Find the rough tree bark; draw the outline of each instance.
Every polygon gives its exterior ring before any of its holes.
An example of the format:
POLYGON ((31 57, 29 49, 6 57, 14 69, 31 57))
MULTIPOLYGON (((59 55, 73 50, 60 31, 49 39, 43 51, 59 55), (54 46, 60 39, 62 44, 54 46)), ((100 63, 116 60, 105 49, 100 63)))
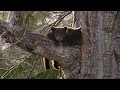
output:
MULTIPOLYGON (((0 22, 0 33, 3 33, 4 31, 8 32, 4 34, 9 42, 13 43, 25 50, 31 53, 37 54, 52 60, 52 59, 58 62, 64 72, 65 78, 70 79, 107 79, 120 78, 120 30, 119 32, 120 27, 119 22, 120 24, 120 15, 119 11, 77 11, 77 16, 80 20, 76 24, 81 25, 82 37, 82 46, 73 46, 61 47, 63 46, 58 47, 54 46, 54 43, 46 37, 41 35, 35 34, 32 33, 27 30, 27 28, 21 26, 22 25, 17 25, 21 28, 14 28, 16 25, 13 25, 14 27, 11 27, 15 29, 13 32, 9 32, 9 23, 1 21, 0 22)), ((13 22, 18 22, 22 19, 19 20, 19 18, 15 19, 13 16, 13 22)), ((14 11, 14 16, 22 15, 23 14, 17 12, 15 13, 14 11)))
POLYGON ((83 40, 82 51, 82 62, 81 75, 83 75, 83 78, 87 78, 102 79, 111 79, 118 78, 120 77, 119 73, 120 69, 119 70, 120 52, 120 44, 119 46, 120 37, 119 39, 120 34, 119 29, 120 31, 120 24, 119 26, 120 20, 120 15, 119 11, 83 11, 85 12, 80 12, 80 18, 81 16, 80 23, 82 27, 83 40))

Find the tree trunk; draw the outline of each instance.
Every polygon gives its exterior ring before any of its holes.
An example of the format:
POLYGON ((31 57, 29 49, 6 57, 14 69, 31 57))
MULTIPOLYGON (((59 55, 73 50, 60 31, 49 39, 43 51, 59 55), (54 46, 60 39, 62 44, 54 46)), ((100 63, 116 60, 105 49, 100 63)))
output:
MULTIPOLYGON (((81 26, 82 38, 82 45, 80 46, 65 46, 67 47, 61 46, 57 47, 55 46, 53 41, 50 40, 46 37, 42 35, 36 34, 31 33, 26 30, 28 28, 22 28, 18 29, 13 33, 6 33, 7 40, 11 40, 9 36, 12 36, 12 43, 18 42, 15 44, 17 45, 23 49, 31 53, 37 54, 47 58, 51 60, 53 60, 57 61, 64 72, 64 78, 69 79, 109 79, 120 78, 120 30, 119 32, 120 27, 119 22, 120 24, 120 15, 119 11, 75 11, 75 19, 77 18, 76 26, 78 27, 81 26), (22 40, 21 37, 18 43, 19 36, 20 36, 23 35, 22 40)), ((9 23, 4 22, 0 20, 0 33, 4 32, 5 31, 9 31, 7 27, 9 26, 9 23)), ((14 18, 12 22, 19 21, 20 20, 14 18)))
POLYGON ((80 12, 80 23, 82 27, 83 42, 82 49, 82 61, 81 74, 82 78, 100 79, 111 79, 118 78, 120 77, 119 75, 120 71, 119 67, 120 55, 120 47, 119 43, 120 39, 120 34, 119 29, 120 29, 119 25, 120 21, 120 13, 116 11, 82 11, 84 12, 80 12))

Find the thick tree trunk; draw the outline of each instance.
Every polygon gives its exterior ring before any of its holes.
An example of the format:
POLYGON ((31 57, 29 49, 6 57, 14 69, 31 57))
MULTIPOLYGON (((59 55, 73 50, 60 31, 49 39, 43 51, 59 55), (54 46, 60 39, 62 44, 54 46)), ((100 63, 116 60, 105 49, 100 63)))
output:
MULTIPOLYGON (((82 45, 80 46, 69 46, 65 47, 61 46, 60 47, 56 47, 53 42, 46 37, 41 35, 31 33, 26 30, 26 28, 15 28, 15 32, 11 34, 12 33, 5 33, 5 35, 9 42, 11 42, 10 36, 11 38, 12 36, 12 43, 14 43, 23 49, 31 53, 37 54, 52 60, 52 59, 56 61, 60 64, 60 66, 64 72, 65 78, 72 79, 107 79, 120 78, 120 29, 120 24, 119 26, 120 20, 120 13, 117 11, 80 11, 82 12, 77 11, 75 15, 76 15, 78 21, 77 21, 76 25, 77 27, 81 26, 82 36, 82 45), (21 38, 22 35, 22 40, 21 38)), ((9 27, 9 23, 4 22, 0 20, 0 33, 1 33, 5 31, 9 31, 8 25, 9 27)), ((19 21, 19 20, 14 18, 12 22, 19 21)), ((17 25, 20 26, 22 25, 17 25)))
POLYGON ((84 40, 82 47, 82 60, 81 75, 83 75, 83 78, 87 78, 102 79, 109 79, 118 78, 120 77, 119 74, 120 68, 119 70, 120 52, 119 48, 120 48, 119 42, 120 38, 119 39, 120 34, 119 30, 120 30, 119 24, 120 22, 120 13, 116 11, 102 11, 104 12, 98 11, 83 11, 85 12, 80 12, 80 21, 82 28, 83 42, 84 40))

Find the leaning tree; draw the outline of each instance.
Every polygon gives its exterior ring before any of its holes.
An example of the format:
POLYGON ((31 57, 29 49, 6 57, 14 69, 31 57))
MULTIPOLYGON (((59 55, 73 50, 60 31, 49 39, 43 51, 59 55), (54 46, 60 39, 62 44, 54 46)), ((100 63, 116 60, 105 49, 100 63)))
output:
POLYGON ((61 46, 55 47, 54 42, 43 35, 37 34, 32 33, 24 24, 23 22, 23 18, 24 12, 22 11, 13 11, 11 13, 9 22, 0 21, 0 32, 2 35, 2 37, 6 38, 6 42, 8 42, 14 45, 16 45, 28 52, 31 53, 42 56, 49 59, 50 60, 54 60, 58 62, 64 73, 64 78, 67 79, 110 79, 119 78, 120 76, 120 63, 119 65, 120 59, 120 30, 119 32, 120 27, 119 22, 120 24, 120 15, 119 11, 75 11, 74 14, 74 19, 76 26, 77 27, 81 26, 82 38, 81 43, 82 41, 82 45, 78 46, 61 46))

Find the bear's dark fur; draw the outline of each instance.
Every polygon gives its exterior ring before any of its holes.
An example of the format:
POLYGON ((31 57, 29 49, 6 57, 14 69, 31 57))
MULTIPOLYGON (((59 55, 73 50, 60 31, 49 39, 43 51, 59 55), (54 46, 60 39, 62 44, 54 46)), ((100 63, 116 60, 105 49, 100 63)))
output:
POLYGON ((47 34, 48 38, 49 38, 55 42, 55 46, 56 44, 58 46, 61 42, 63 46, 69 46, 80 45, 81 43, 82 36, 81 29, 82 28, 67 28, 69 27, 58 28, 52 27, 51 30, 53 32, 49 33, 48 32, 48 36, 47 34))
POLYGON ((66 32, 67 28, 66 27, 62 28, 56 28, 52 27, 50 31, 52 32, 48 33, 47 37, 52 40, 53 40, 56 46, 60 45, 59 44, 64 42, 66 36, 66 32))
POLYGON ((67 43, 66 44, 70 46, 79 45, 82 43, 82 37, 81 28, 67 28, 66 35, 67 33, 65 40, 67 43))

